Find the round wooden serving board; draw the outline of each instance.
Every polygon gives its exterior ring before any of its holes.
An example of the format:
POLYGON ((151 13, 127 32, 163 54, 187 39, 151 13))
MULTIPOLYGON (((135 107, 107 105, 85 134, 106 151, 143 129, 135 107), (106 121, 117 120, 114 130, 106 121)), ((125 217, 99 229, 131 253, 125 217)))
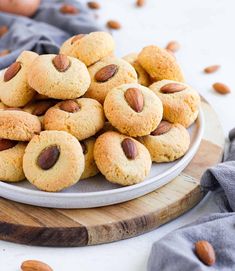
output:
POLYGON ((186 212, 198 203, 202 199, 204 194, 200 187, 200 178, 205 170, 209 167, 221 161, 223 152, 224 142, 224 138, 222 130, 216 115, 211 106, 203 99, 202 106, 205 117, 205 133, 198 152, 190 163, 180 175, 171 182, 159 189, 153 192, 134 200, 124 203, 111 206, 89 209, 73 209, 69 210, 44 208, 21 204, 0 198, 0 239, 20 243, 31 245, 52 246, 82 246, 100 244, 130 238, 154 229, 186 212))

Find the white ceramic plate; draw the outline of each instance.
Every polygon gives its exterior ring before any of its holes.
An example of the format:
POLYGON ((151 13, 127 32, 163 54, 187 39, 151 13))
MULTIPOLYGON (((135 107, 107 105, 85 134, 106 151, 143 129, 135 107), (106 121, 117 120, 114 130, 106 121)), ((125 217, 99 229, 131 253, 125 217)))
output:
POLYGON ((123 187, 107 182, 103 176, 99 175, 89 179, 79 181, 78 183, 62 192, 54 193, 39 191, 27 181, 20 182, 15 184, 11 183, 0 182, 0 196, 14 201, 39 206, 55 208, 85 208, 105 206, 123 202, 142 196, 164 185, 172 180, 181 173, 184 168, 188 165, 197 151, 202 138, 204 127, 204 119, 201 109, 197 120, 189 129, 191 140, 190 148, 184 157, 174 162, 157 164, 153 163, 149 177, 141 183, 127 187, 123 187))

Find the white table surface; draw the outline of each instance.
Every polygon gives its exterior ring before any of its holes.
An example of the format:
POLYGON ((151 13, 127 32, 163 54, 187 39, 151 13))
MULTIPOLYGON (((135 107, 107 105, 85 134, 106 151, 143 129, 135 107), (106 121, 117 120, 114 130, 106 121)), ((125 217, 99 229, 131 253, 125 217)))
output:
MULTIPOLYGON (((211 103, 218 114, 226 135, 235 124, 235 67, 234 63, 235 57, 235 41, 233 33, 233 28, 235 24, 235 18, 234 14, 235 0, 177 0, 148 0, 145 7, 137 9, 134 5, 135 0, 98 0, 102 5, 102 9, 97 12, 103 25, 109 19, 115 19, 121 22, 123 27, 120 31, 113 32, 117 45, 117 55, 122 56, 130 52, 139 51, 144 45, 155 44, 163 46, 170 40, 178 40, 183 48, 177 54, 177 58, 181 64, 188 82, 195 88, 211 103), (224 82, 234 89, 232 94, 224 96, 215 93, 211 88, 211 84, 217 81, 224 82), (206 75, 201 72, 204 67, 213 64, 222 64, 221 70, 214 74, 206 75)), ((152 243, 175 229, 188 223, 203 215, 218 211, 213 201, 213 195, 209 195, 195 208, 179 218, 149 233, 128 240, 96 246, 77 248, 52 248, 32 247, 0 241, 0 270, 9 271, 18 271, 21 262, 27 259, 36 259, 44 261, 49 264, 57 271, 79 270, 84 271, 104 271, 108 270, 117 271, 145 271, 152 243)))

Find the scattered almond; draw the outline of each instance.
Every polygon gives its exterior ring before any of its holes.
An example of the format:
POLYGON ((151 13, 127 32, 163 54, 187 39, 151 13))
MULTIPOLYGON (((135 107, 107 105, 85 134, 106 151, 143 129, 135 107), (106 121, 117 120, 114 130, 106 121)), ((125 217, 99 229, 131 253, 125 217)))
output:
POLYGON ((60 12, 64 14, 78 14, 79 12, 79 11, 75 6, 67 4, 63 5, 60 9, 60 12))
POLYGON ((160 90, 162 93, 169 94, 179 92, 184 90, 185 88, 186 90, 186 86, 182 85, 183 84, 174 83, 171 83, 167 84, 160 88, 160 90))
POLYGON ((127 158, 132 160, 136 158, 138 154, 138 151, 135 143, 132 139, 128 138, 126 138, 122 141, 121 145, 126 157, 127 157, 127 158))
POLYGON ((12 79, 12 78, 16 76, 16 74, 20 71, 21 67, 21 63, 19 62, 14 62, 14 64, 13 62, 5 72, 4 77, 4 81, 6 82, 12 79))
POLYGON ((171 41, 167 44, 166 49, 174 53, 178 51, 180 48, 180 44, 176 41, 171 41))
POLYGON ((136 0, 136 6, 140 7, 144 6, 145 2, 145 0, 136 0))
POLYGON ((219 93, 224 95, 227 94, 231 92, 230 88, 226 85, 222 83, 216 82, 218 83, 214 83, 213 86, 214 90, 219 93))
POLYGON ((106 25, 107 25, 108 28, 117 30, 121 28, 121 24, 118 22, 113 20, 109 20, 106 25))
POLYGON ((201 261, 205 264, 209 266, 211 266, 215 263, 216 259, 215 252, 213 246, 208 242, 204 240, 202 240, 195 243, 195 250, 196 254, 201 261))
POLYGON ((166 121, 161 121, 161 122, 155 130, 151 132, 151 135, 156 136, 161 135, 166 133, 172 128, 172 124, 166 121))
POLYGON ((5 34, 8 32, 8 27, 6 26, 1 26, 0 29, 0 38, 5 34))
POLYGON ((87 3, 88 7, 91 9, 100 9, 100 4, 99 3, 94 1, 91 1, 87 3))
POLYGON ((95 76, 95 80, 98 82, 105 82, 107 81, 115 75, 118 70, 118 66, 114 64, 109 64, 111 65, 108 65, 102 68, 97 72, 96 72, 95 76))
POLYGON ((6 50, 2 50, 0 53, 0 57, 7 55, 10 53, 10 50, 4 49, 6 50))
POLYGON ((53 269, 48 265, 47 264, 40 261, 34 260, 26 260, 28 261, 24 261, 21 266, 21 270, 24 271, 53 271, 53 269))
POLYGON ((207 73, 213 73, 217 71, 221 66, 219 65, 211 65, 213 66, 209 66, 204 69, 204 72, 207 73))
POLYGON ((56 56, 55 56, 53 60, 52 61, 56 69, 60 72, 64 72, 69 68, 70 64, 69 58, 66 55, 60 54, 56 56))
POLYGON ((144 100, 142 92, 137 88, 130 88, 126 90, 124 96, 126 100, 129 105, 134 111, 138 113, 142 111, 144 106, 144 100))

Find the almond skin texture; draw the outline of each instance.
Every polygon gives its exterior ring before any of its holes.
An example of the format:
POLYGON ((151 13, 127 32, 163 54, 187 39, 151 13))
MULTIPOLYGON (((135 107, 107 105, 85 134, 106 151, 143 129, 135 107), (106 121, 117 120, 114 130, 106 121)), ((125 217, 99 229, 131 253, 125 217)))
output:
POLYGON ((214 83, 213 86, 213 88, 217 93, 222 94, 224 95, 229 93, 231 92, 230 88, 226 85, 222 83, 216 82, 218 83, 214 83))
POLYGON ((3 151, 14 147, 18 142, 19 141, 14 141, 6 139, 0 139, 0 151, 3 151))
POLYGON ((139 7, 140 7, 144 6, 145 2, 145 0, 137 0, 136 2, 136 6, 139 7))
POLYGON ((63 5, 60 9, 60 12, 64 14, 78 14, 79 12, 79 11, 75 6, 67 4, 63 5))
POLYGON ((209 66, 204 69, 204 72, 209 74, 212 73, 213 73, 220 69, 221 66, 219 65, 211 65, 213 66, 209 66))
POLYGON ((0 57, 8 55, 10 52, 10 50, 6 49, 4 51, 3 49, 0 53, 0 57))
POLYGON ((133 160, 137 157, 138 153, 137 147, 136 146, 134 142, 129 138, 127 138, 123 140, 121 144, 123 151, 124 152, 126 157, 131 160, 133 160))
POLYGON ((143 109, 144 104, 144 100, 142 92, 137 88, 130 88, 126 90, 124 95, 126 100, 129 105, 134 111, 138 113, 142 111, 143 109))
POLYGON ((107 81, 115 75, 118 69, 118 66, 114 64, 109 64, 111 65, 108 65, 99 70, 95 75, 95 79, 97 82, 101 82, 102 83, 107 81))
POLYGON ((4 81, 6 82, 10 80, 14 77, 15 77, 18 72, 20 71, 21 67, 21 66, 20 62, 16 62, 12 63, 6 71, 4 75, 4 81))
POLYGON ((161 135, 166 133, 172 128, 172 124, 166 121, 161 121, 161 122, 156 129, 152 132, 151 131, 151 135, 156 136, 161 135))
POLYGON ((70 62, 67 56, 65 55, 60 54, 58 55, 53 59, 53 63, 56 69, 60 72, 66 72, 64 71, 68 70, 69 66, 70 66, 70 62))
POLYGON ((43 116, 49 108, 53 106, 56 103, 52 101, 40 101, 42 102, 38 102, 38 103, 32 112, 33 115, 39 116, 43 116))
POLYGON ((195 243, 195 250, 196 254, 201 261, 205 264, 209 266, 211 266, 215 264, 216 258, 214 249, 210 243, 204 240, 202 240, 195 243))
POLYGON ((60 104, 60 109, 67 112, 72 113, 74 113, 80 110, 80 106, 74 101, 72 100, 68 100, 63 102, 60 104))
POLYGON ((94 1, 91 1, 87 3, 88 7, 91 9, 100 9, 100 4, 99 3, 94 1))
POLYGON ((0 38, 5 34, 8 32, 8 27, 6 26, 1 26, 0 29, 0 38))
POLYGON ((71 44, 73 44, 77 41, 81 39, 85 36, 87 35, 85 34, 79 34, 75 36, 74 36, 72 40, 71 39, 71 44))
POLYGON ((160 91, 163 93, 168 94, 179 92, 184 90, 185 88, 186 90, 186 86, 180 84, 174 83, 171 83, 167 84, 162 87, 161 87, 160 91))
POLYGON ((57 146, 53 145, 48 147, 43 150, 42 151, 39 155, 37 160, 37 164, 41 169, 46 170, 47 170, 53 167, 57 161, 60 155, 60 151, 57 146))
POLYGON ((121 28, 121 24, 118 22, 113 20, 109 20, 106 25, 107 25, 108 28, 117 30, 121 28))
POLYGON ((48 265, 47 264, 40 261, 34 260, 26 260, 28 261, 24 261, 21 266, 21 270, 24 271, 53 271, 53 269, 48 265))
POLYGON ((167 44, 166 49, 166 50, 170 51, 174 53, 178 51, 180 48, 180 44, 176 41, 171 41, 167 44))

